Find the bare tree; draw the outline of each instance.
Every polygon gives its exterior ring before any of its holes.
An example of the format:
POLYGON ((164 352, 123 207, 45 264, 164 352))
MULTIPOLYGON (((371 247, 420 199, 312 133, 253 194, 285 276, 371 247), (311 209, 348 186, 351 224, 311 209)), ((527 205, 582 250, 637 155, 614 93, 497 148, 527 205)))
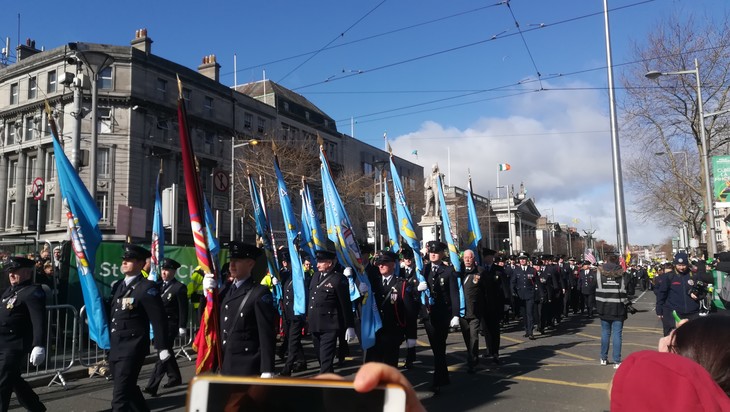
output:
MULTIPOLYGON (((701 233, 701 224, 704 220, 702 204, 704 182, 702 172, 700 117, 695 75, 691 74, 661 76, 656 81, 645 78, 646 73, 653 70, 668 72, 694 70, 694 59, 699 60, 704 108, 705 113, 728 109, 728 85, 730 66, 730 28, 727 17, 698 19, 683 16, 682 21, 675 17, 660 23, 642 45, 634 46, 634 60, 638 62, 623 73, 623 82, 626 92, 622 105, 626 116, 622 136, 630 149, 624 163, 628 187, 637 201, 631 209, 641 217, 662 223, 674 225, 688 224, 695 233, 701 233)), ((728 142, 728 116, 714 116, 706 119, 706 132, 710 154, 726 154, 728 142)))

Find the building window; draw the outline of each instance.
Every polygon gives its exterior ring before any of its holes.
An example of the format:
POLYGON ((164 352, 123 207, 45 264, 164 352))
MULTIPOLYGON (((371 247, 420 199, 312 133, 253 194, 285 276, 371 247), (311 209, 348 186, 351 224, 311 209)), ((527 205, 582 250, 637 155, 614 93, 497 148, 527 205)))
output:
POLYGON ((373 165, 367 162, 363 162, 363 174, 365 175, 369 175, 373 173, 374 171, 373 165))
POLYGON ((205 134, 204 141, 204 152, 208 154, 213 154, 214 149, 215 133, 210 132, 206 132, 205 134))
POLYGON ((8 188, 12 188, 16 187, 16 183, 17 177, 18 161, 17 159, 15 160, 10 160, 8 166, 9 167, 8 172, 8 188))
POLYGON ((289 103, 285 101, 283 103, 283 110, 287 112, 289 111, 289 103))
POLYGON ((97 86, 103 90, 108 90, 113 88, 112 67, 107 67, 102 70, 99 74, 97 86))
POLYGON ((55 216, 53 212, 55 209, 55 199, 54 195, 47 195, 46 198, 46 222, 47 224, 54 223, 54 218, 55 216))
POLYGON ((252 114, 246 113, 244 115, 244 128, 249 130, 252 128, 252 124, 253 118, 252 114))
POLYGON ((213 98, 205 96, 204 100, 203 109, 208 115, 212 114, 214 107, 214 103, 213 98))
POLYGON ((25 120, 25 141, 29 141, 34 139, 35 137, 35 121, 34 117, 27 117, 25 120))
POLYGON ((159 78, 157 80, 157 91, 159 92, 161 100, 166 100, 167 96, 167 81, 163 79, 159 78))
POLYGON ((97 124, 97 129, 100 133, 104 134, 108 134, 113 132, 113 125, 111 112, 111 108, 107 107, 98 107, 97 124))
POLYGON ((110 177, 111 167, 111 152, 110 148, 97 148, 97 176, 102 178, 106 178, 110 177))
POLYGON ((185 88, 183 88, 182 91, 182 96, 188 106, 190 105, 192 97, 192 93, 191 89, 185 88))
POLYGON ((258 122, 257 131, 260 133, 264 133, 265 127, 265 119, 264 119, 260 117, 258 118, 258 122))
POLYGON ((35 99, 37 95, 37 77, 33 76, 28 79, 28 99, 35 99))
POLYGON ((6 144, 10 145, 16 143, 16 123, 12 122, 7 124, 8 132, 7 140, 6 144))
POLYGON ((17 104, 19 101, 18 96, 19 98, 19 90, 18 83, 14 83, 10 85, 10 104, 17 104))
POLYGON ((33 156, 35 157, 28 157, 27 160, 25 174, 25 180, 26 184, 30 184, 34 179, 36 177, 38 177, 34 174, 36 173, 37 161, 37 157, 33 156))
POLYGON ((716 241, 721 242, 723 241, 723 234, 721 232, 717 232, 715 233, 716 239, 716 241))
POLYGON ((100 223, 109 223, 109 218, 108 213, 109 205, 108 192, 97 192, 96 197, 97 208, 99 209, 101 215, 100 218, 100 223))
POLYGON ((57 74, 55 70, 51 71, 49 71, 47 77, 47 93, 52 93, 56 92, 57 84, 57 74))
POLYGON ((15 200, 11 200, 8 202, 7 209, 6 223, 5 226, 7 228, 11 228, 15 219, 16 207, 16 202, 15 200))
POLYGON ((46 159, 47 163, 45 169, 47 173, 46 177, 46 181, 55 181, 55 174, 56 176, 55 170, 56 166, 55 159, 55 154, 53 153, 48 153, 46 159))

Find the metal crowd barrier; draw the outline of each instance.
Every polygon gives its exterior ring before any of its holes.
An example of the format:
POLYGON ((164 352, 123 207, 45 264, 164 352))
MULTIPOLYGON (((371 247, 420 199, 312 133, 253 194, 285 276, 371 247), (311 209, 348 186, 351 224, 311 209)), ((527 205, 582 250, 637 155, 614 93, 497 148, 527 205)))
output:
POLYGON ((192 303, 189 303, 188 308, 188 315, 187 332, 184 338, 177 337, 174 342, 175 356, 177 358, 182 357, 186 357, 189 361, 193 361, 192 357, 186 348, 190 348, 192 351, 192 343, 199 329, 200 323, 200 317, 197 310, 194 308, 192 303))
POLYGON ((84 305, 79 312, 79 324, 83 326, 79 328, 78 341, 78 359, 80 364, 89 369, 89 377, 98 376, 109 378, 110 377, 107 358, 107 351, 100 349, 94 341, 90 337, 88 330, 87 313, 84 305))
POLYGON ((22 377, 34 377, 46 375, 55 375, 47 386, 58 384, 67 387, 63 374, 75 364, 77 346, 76 335, 78 327, 79 317, 75 308, 70 305, 50 305, 46 307, 48 314, 46 329, 46 359, 40 366, 33 366, 28 358, 25 372, 22 377))

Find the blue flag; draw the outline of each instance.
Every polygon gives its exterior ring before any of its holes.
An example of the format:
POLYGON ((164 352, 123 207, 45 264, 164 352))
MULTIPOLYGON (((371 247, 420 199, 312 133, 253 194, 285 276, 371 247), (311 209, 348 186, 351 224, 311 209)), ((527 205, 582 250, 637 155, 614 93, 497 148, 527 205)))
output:
POLYGON ((278 193, 286 231, 291 264, 292 285, 294 294, 294 315, 304 315, 306 312, 306 296, 304 286, 304 272, 296 241, 299 231, 296 218, 291 204, 286 185, 279 167, 277 155, 274 155, 274 166, 277 179, 278 193))
POLYGON ((218 262, 218 257, 220 250, 220 245, 218 240, 215 236, 216 231, 215 218, 210 207, 205 194, 203 194, 204 211, 207 236, 207 243, 214 265, 218 262))
POLYGON ((472 250, 476 257, 477 263, 481 266, 481 253, 479 253, 478 245, 482 237, 476 209, 473 198, 473 193, 471 175, 469 178, 467 199, 468 219, 468 237, 467 248, 472 250))
MULTIPOLYGON (((251 198, 254 211, 254 218, 256 226, 256 230, 257 236, 261 239, 267 262, 268 270, 272 277, 279 278, 279 271, 276 261, 270 234, 270 227, 264 209, 258 186, 253 177, 249 174, 248 176, 251 198)), ((282 296, 281 289, 281 285, 277 284, 273 292, 274 299, 277 307, 280 310, 278 303, 282 296)))
POLYGON ((302 202, 302 224, 303 238, 307 240, 307 248, 312 258, 316 260, 316 251, 324 248, 325 237, 318 217, 316 211, 314 201, 309 188, 309 185, 303 179, 302 202))
MULTIPOLYGON (((321 173, 327 226, 327 236, 334 242, 338 258, 343 265, 353 269, 360 282, 368 285, 368 290, 372 290, 368 277, 364 273, 364 268, 359 247, 356 242, 351 223, 332 178, 328 163, 321 146, 320 147, 321 173)), ((383 326, 376 303, 367 293, 362 301, 361 324, 361 331, 360 336, 362 348, 366 350, 374 346, 375 342, 375 333, 383 326)))
MULTIPOLYGON (((391 173, 394 189, 394 195, 396 206, 396 211, 398 218, 398 229, 401 236, 414 252, 414 258, 416 266, 416 275, 419 282, 425 282, 423 275, 423 260, 421 257, 421 245, 414 229, 412 217, 407 205, 405 196, 398 172, 393 161, 392 153, 391 152, 390 163, 391 173)), ((426 288, 425 293, 421 294, 422 303, 425 304, 430 300, 430 290, 426 288)))
POLYGON ((95 263, 96 252, 102 240, 102 236, 98 224, 101 215, 94 200, 88 191, 66 156, 58 140, 54 122, 52 128, 54 137, 53 142, 57 173, 70 234, 77 265, 77 269, 88 319, 89 337, 102 349, 110 349, 108 322, 104 304, 93 274, 95 263))
POLYGON ((385 204, 387 225, 389 241, 389 250, 395 253, 398 253, 400 249, 398 238, 398 232, 397 232, 393 213, 392 208, 392 204, 388 189, 386 184, 384 188, 385 196, 385 204))
MULTIPOLYGON (((444 237, 448 246, 450 259, 454 269, 457 274, 461 272, 462 269, 459 255, 451 230, 450 220, 446 203, 440 174, 438 174, 437 179, 438 191, 443 229, 444 237)), ((460 316, 465 316, 465 302, 462 284, 459 276, 455 277, 459 288, 460 306, 460 316)))
POLYGON ((157 281, 160 273, 160 266, 164 257, 164 251, 165 235, 162 217, 162 205, 160 193, 160 178, 162 173, 159 173, 156 181, 155 196, 155 200, 153 216, 152 234, 151 241, 151 265, 148 280, 157 281))

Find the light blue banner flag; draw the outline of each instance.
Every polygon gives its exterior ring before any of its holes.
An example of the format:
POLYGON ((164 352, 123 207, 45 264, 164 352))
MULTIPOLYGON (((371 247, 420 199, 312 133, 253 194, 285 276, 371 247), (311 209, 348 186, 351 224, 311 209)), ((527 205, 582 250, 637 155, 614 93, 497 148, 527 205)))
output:
POLYGON ((296 244, 299 230, 286 185, 281 172, 276 154, 274 156, 274 166, 277 179, 277 184, 280 203, 286 231, 291 265, 292 286, 294 294, 294 303, 293 307, 295 315, 304 315, 306 312, 306 296, 304 286, 304 272, 298 248, 296 244))
POLYGON ((101 215, 94 200, 91 196, 75 170, 66 156, 58 140, 55 122, 52 126, 54 152, 58 179, 69 229, 84 301, 87 313, 89 334, 90 338, 102 349, 110 349, 108 322, 105 307, 100 293, 94 278, 93 269, 95 265, 96 252, 102 240, 102 235, 98 225, 101 215))
POLYGON ((300 248, 314 263, 316 260, 316 251, 314 245, 314 241, 312 238, 312 232, 309 226, 309 222, 307 217, 309 212, 305 196, 305 192, 302 188, 300 192, 301 202, 301 225, 300 248))
POLYGON ((387 183, 384 188, 385 197, 385 201, 386 217, 388 233, 389 241, 389 248, 391 252, 397 253, 400 251, 399 238, 398 232, 397 232, 392 208, 392 204, 387 185, 387 183))
POLYGON ((443 229, 444 238, 446 241, 449 251, 450 260, 456 274, 455 279, 457 282, 459 290, 460 304, 460 315, 461 317, 465 316, 465 302, 462 284, 459 275, 462 269, 459 254, 452 235, 449 215, 444 195, 444 191, 440 174, 438 174, 437 179, 438 191, 443 229))
POLYGON ((155 200, 153 216, 152 232, 150 252, 151 252, 151 265, 148 280, 157 281, 160 275, 160 266, 164 257, 164 251, 165 235, 162 217, 162 205, 160 193, 160 179, 162 174, 161 170, 156 179, 155 196, 155 200))
MULTIPOLYGON (((328 162, 325 156, 322 146, 320 146, 321 171, 327 227, 327 235, 334 242, 337 252, 338 258, 344 259, 343 265, 351 267, 360 281, 368 286, 368 290, 372 290, 368 277, 364 273, 364 268, 359 247, 356 242, 351 223, 332 178, 328 162)), ((374 346, 376 333, 382 326, 380 315, 376 303, 372 297, 366 294, 362 300, 361 323, 361 330, 360 337, 362 348, 366 350, 374 346)))
POLYGON ((481 241, 482 237, 476 209, 473 198, 473 193, 471 176, 469 176, 467 201, 468 217, 468 234, 467 249, 471 249, 475 254, 478 265, 481 265, 481 254, 479 250, 479 242, 481 241))
MULTIPOLYGON (((268 270, 272 277, 279 279, 279 272, 275 257, 275 254, 271 240, 270 231, 270 227, 264 209, 258 186, 253 177, 249 173, 248 178, 251 198, 254 211, 254 217, 256 228, 256 233, 262 243, 267 262, 268 270)), ((275 303, 281 313, 279 302, 282 296, 281 289, 281 285, 277 284, 273 292, 275 303)))
POLYGON ((312 197, 308 183, 302 178, 303 185, 302 198, 302 208, 303 212, 302 216, 303 232, 305 227, 304 222, 306 222, 307 233, 303 236, 307 239, 307 245, 311 250, 311 257, 316 260, 316 251, 324 249, 325 237, 319 219, 317 215, 313 197, 312 197))
POLYGON ((207 235, 208 248, 213 259, 214 264, 218 261, 218 257, 220 250, 220 244, 218 240, 215 236, 217 231, 215 223, 215 218, 210 207, 205 194, 203 194, 203 199, 205 216, 205 220, 207 235))
MULTIPOLYGON (((414 229, 412 217, 407 205, 404 192, 399 175, 393 160, 392 152, 391 151, 390 162, 391 174, 394 190, 394 195, 396 206, 396 211, 398 218, 398 229, 401 236, 414 252, 414 258, 416 266, 416 275, 419 282, 424 282, 426 281, 423 275, 423 261, 421 253, 421 245, 414 229)), ((424 305, 430 302, 430 290, 426 289, 421 295, 421 300, 424 305)))

